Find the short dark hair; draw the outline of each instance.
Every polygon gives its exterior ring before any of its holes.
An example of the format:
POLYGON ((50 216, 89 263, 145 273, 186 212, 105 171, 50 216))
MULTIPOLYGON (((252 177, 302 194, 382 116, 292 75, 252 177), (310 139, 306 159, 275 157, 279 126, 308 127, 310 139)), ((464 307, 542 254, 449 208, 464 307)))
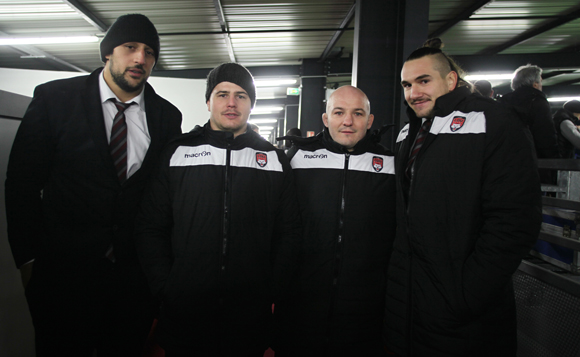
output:
POLYGON ((433 38, 426 41, 422 46, 411 53, 408 57, 405 62, 422 58, 426 56, 432 56, 436 60, 435 69, 444 77, 451 71, 457 73, 458 78, 457 87, 466 86, 472 88, 471 84, 462 78, 466 74, 457 63, 449 56, 440 49, 445 46, 444 45, 440 38, 433 38))
POLYGON ((474 88, 483 96, 486 97, 491 97, 492 93, 492 86, 490 82, 486 80, 478 80, 473 83, 474 88))

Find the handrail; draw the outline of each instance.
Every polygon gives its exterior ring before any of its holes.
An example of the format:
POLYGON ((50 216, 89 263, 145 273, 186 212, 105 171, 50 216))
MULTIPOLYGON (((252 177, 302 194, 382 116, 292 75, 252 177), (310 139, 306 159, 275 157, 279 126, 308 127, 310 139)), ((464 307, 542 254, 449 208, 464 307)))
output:
POLYGON ((543 205, 548 206, 552 206, 567 209, 576 210, 580 211, 580 203, 579 201, 575 201, 564 199, 563 199, 544 196, 543 195, 542 200, 543 205))
POLYGON ((559 289, 577 297, 580 297, 580 282, 569 278, 560 274, 555 273, 538 265, 523 260, 519 266, 519 270, 533 277, 559 289))
POLYGON ((538 238, 547 242, 556 244, 563 247, 575 250, 576 251, 580 251, 580 241, 555 235, 542 231, 540 231, 538 238))
POLYGON ((576 159, 538 159, 538 168, 543 169, 553 169, 557 170, 576 171, 580 171, 580 160, 576 159))

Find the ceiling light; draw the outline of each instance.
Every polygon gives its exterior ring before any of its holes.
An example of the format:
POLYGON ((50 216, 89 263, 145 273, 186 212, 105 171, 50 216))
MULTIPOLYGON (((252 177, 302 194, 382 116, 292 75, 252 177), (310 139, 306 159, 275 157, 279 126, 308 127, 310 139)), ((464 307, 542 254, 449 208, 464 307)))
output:
POLYGON ((572 100, 579 100, 580 102, 580 97, 551 97, 553 98, 548 98, 546 99, 550 102, 564 102, 572 100))
POLYGON ((511 74, 491 74, 471 75, 466 75, 464 79, 469 81, 486 80, 510 80, 514 77, 513 73, 509 73, 511 74))
POLYGON ((253 124, 268 124, 277 123, 278 121, 278 119, 251 119, 249 122, 253 124))
POLYGON ((0 38, 0 45, 6 45, 10 46, 19 45, 30 45, 53 44, 76 43, 83 43, 98 42, 99 40, 97 36, 65 36, 63 37, 37 37, 17 38, 13 37, 9 38, 0 38))
POLYGON ((251 112, 251 114, 265 114, 276 113, 281 111, 285 108, 281 107, 255 107, 251 112))
POLYGON ((297 79, 286 79, 282 78, 280 79, 273 79, 255 80, 254 82, 257 88, 258 87, 267 87, 284 86, 297 83, 297 79))
POLYGON ((272 130, 275 128, 272 126, 259 126, 260 130, 263 131, 261 130, 267 131, 272 130))

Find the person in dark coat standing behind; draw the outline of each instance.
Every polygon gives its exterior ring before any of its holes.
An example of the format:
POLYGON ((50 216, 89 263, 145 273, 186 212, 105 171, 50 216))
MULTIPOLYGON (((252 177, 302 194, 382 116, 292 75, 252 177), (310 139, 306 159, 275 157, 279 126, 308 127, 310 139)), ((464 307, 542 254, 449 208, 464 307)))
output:
POLYGON ((459 68, 434 42, 434 47, 424 47, 413 52, 404 64, 401 73, 401 81, 408 106, 409 124, 402 129, 397 139, 395 159, 397 186, 397 230, 388 275, 384 337, 387 349, 398 356, 516 356, 516 307, 511 277, 537 238, 541 222, 541 194, 534 153, 523 124, 513 113, 491 99, 472 93, 461 78, 459 68))
POLYGON ((100 43, 101 57, 105 65, 89 75, 45 83, 36 88, 31 102, 17 133, 9 159, 6 183, 6 205, 9 239, 16 265, 20 269, 36 335, 36 351, 38 356, 92 356, 95 348, 100 356, 140 356, 153 320, 152 299, 138 261, 133 240, 134 221, 145 185, 157 164, 161 149, 173 137, 181 133, 181 114, 177 108, 156 94, 147 80, 159 56, 160 45, 158 33, 149 19, 139 13, 120 16, 100 43))
POLYGON ((561 158, 574 158, 574 149, 580 149, 580 132, 577 126, 580 118, 580 101, 576 100, 571 100, 564 103, 563 107, 556 112, 553 117, 554 124, 558 135, 558 141, 561 158))
POLYGON ((364 92, 352 86, 345 86, 337 89, 329 98, 326 111, 323 115, 324 131, 311 138, 283 137, 293 141, 295 146, 288 152, 296 179, 304 234, 300 274, 292 297, 276 305, 277 340, 276 355, 282 357, 291 356, 295 357, 382 356, 384 352, 381 341, 382 318, 384 307, 387 268, 391 249, 395 234, 395 191, 394 158, 390 152, 379 144, 380 135, 369 130, 374 118, 370 111, 370 103, 364 92))
POLYGON ((502 96, 500 102, 511 106, 528 126, 533 137, 534 144, 538 158, 558 158, 559 156, 556 131, 553 124, 550 106, 545 94, 542 91, 542 68, 529 64, 520 67, 515 71, 511 83, 511 87, 513 91, 502 96))

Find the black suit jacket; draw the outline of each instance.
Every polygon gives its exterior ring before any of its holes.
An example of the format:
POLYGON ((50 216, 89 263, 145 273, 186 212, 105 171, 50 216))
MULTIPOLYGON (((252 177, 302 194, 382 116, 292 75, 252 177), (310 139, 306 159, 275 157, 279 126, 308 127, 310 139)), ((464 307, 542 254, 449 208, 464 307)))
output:
POLYGON ((156 94, 150 85, 146 84, 144 93, 147 121, 151 142, 140 169, 121 185, 118 181, 109 151, 99 92, 99 75, 103 69, 96 69, 91 75, 49 82, 38 86, 17 133, 10 156, 5 186, 8 235, 15 262, 18 267, 33 259, 60 264, 85 264, 103 257, 109 246, 113 243, 116 260, 121 264, 138 265, 133 242, 134 218, 138 210, 144 188, 153 170, 157 168, 157 162, 162 148, 173 137, 181 133, 181 114, 177 108, 156 94))

